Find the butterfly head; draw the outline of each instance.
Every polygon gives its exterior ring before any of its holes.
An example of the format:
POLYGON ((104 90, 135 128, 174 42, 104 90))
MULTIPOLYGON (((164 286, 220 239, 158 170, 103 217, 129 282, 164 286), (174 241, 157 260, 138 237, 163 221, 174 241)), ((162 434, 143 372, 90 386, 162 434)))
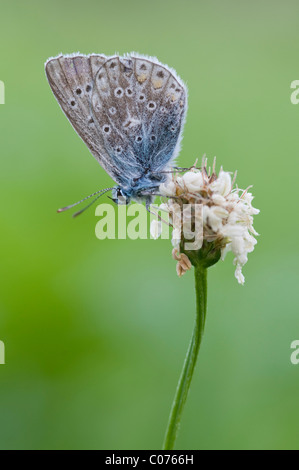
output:
POLYGON ((112 190, 112 195, 111 199, 114 200, 112 201, 118 205, 127 205, 129 204, 131 200, 131 196, 122 188, 119 186, 115 186, 112 190))

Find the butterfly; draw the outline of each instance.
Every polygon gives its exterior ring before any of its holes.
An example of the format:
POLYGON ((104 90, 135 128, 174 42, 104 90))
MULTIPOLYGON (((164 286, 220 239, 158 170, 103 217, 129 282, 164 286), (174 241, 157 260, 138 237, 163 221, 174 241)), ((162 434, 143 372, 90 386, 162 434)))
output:
POLYGON ((93 196, 99 197, 105 192, 111 189, 113 201, 118 204, 128 203, 132 200, 145 200, 147 208, 159 190, 159 185, 167 180, 167 174, 179 152, 187 108, 187 88, 175 71, 154 58, 133 53, 122 56, 108 56, 95 54, 85 55, 79 54, 63 55, 48 59, 45 65, 46 76, 54 95, 63 111, 74 128, 99 163, 115 182, 116 186, 99 191, 76 203, 59 210, 63 211, 93 196))

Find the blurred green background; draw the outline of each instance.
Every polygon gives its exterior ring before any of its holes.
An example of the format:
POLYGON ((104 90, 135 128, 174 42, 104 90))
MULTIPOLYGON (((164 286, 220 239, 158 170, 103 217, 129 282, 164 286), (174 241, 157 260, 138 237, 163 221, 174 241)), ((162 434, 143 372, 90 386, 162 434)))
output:
POLYGON ((299 366, 290 364, 291 342, 299 338, 298 285, 298 234, 299 106, 290 104, 291 82, 299 78, 298 1, 149 1, 15 1, 1 0, 0 59, 0 78, 5 84, 6 104, 0 106, 1 267, 0 336, 6 347, 6 365, 0 366, 0 449, 160 449, 176 385, 193 326, 195 304, 192 272, 181 279, 177 278, 169 240, 100 240, 94 234, 96 219, 93 209, 74 221, 69 213, 57 215, 55 209, 112 184, 111 180, 92 157, 61 111, 45 78, 43 64, 49 56, 77 51, 111 54, 133 51, 155 56, 176 69, 189 87, 189 109, 179 164, 186 166, 205 153, 229 171, 237 170, 239 187, 254 184, 255 206, 262 209, 254 224, 261 237, 245 268, 246 284, 241 288, 235 279, 231 256, 209 270, 209 296, 207 328, 193 384, 183 418, 177 449, 299 449, 299 366))

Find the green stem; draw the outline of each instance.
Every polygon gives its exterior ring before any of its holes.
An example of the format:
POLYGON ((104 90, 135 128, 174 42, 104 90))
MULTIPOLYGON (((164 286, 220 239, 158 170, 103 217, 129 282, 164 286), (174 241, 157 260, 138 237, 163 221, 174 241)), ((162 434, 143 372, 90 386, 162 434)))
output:
POLYGON ((207 269, 200 264, 196 264, 195 269, 196 310, 196 317, 195 324, 191 340, 177 388, 170 415, 164 443, 163 448, 165 450, 172 450, 174 447, 178 432, 182 414, 192 380, 193 373, 195 368, 196 362, 203 335, 206 317, 207 301, 207 269))

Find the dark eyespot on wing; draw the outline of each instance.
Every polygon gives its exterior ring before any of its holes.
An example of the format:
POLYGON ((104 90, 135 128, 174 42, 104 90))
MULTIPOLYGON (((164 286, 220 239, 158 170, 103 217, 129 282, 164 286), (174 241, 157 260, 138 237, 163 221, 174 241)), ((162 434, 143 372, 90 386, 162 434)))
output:
POLYGON ((94 55, 88 56, 79 55, 75 56, 60 56, 49 60, 46 64, 46 74, 51 88, 59 104, 74 128, 82 139, 86 144, 93 155, 116 182, 120 182, 120 175, 119 171, 113 164, 104 150, 101 145, 101 139, 90 112, 90 97, 93 85, 95 74, 105 62, 106 58, 100 55, 94 55))
POLYGON ((125 184, 147 172, 162 170, 177 154, 187 106, 186 88, 174 71, 154 60, 135 56, 105 58, 104 56, 96 55, 86 56, 78 55, 73 57, 62 56, 49 60, 46 65, 46 72, 50 85, 57 100, 73 126, 104 169, 120 184, 125 184))

